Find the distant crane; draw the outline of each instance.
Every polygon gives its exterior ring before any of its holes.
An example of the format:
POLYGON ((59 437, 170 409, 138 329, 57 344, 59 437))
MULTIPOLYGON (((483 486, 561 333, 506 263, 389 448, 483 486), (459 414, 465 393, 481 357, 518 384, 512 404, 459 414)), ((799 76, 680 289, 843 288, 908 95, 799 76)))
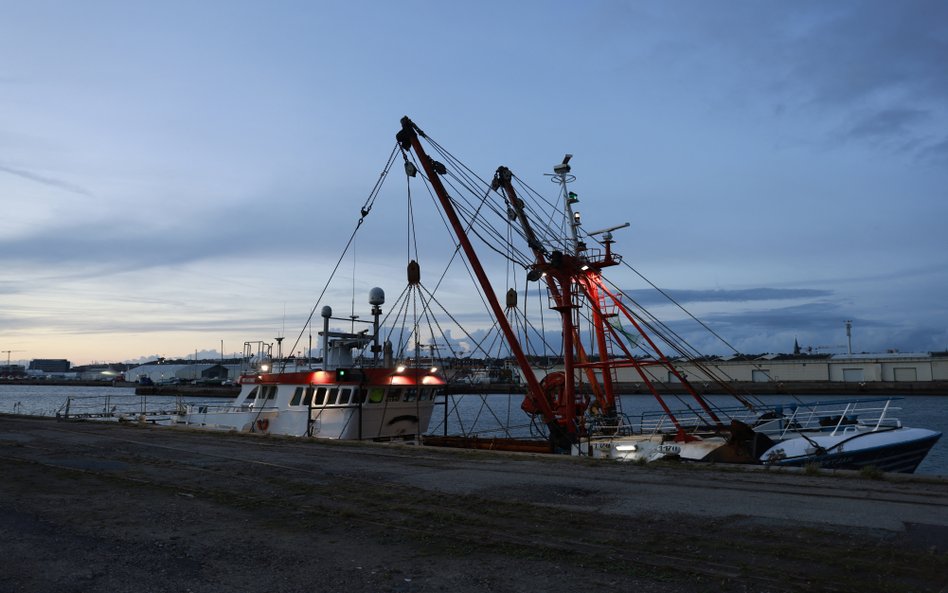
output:
POLYGON ((16 352, 24 352, 24 350, 0 350, 0 353, 6 353, 7 355, 7 364, 6 366, 8 370, 11 365, 11 353, 16 352))

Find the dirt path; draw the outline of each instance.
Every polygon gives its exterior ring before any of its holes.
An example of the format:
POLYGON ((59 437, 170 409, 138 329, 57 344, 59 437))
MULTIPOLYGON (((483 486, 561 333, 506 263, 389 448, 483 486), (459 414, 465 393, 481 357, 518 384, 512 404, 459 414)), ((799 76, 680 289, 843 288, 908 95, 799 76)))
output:
POLYGON ((711 469, 692 466, 641 467, 576 459, 367 444, 309 442, 244 435, 207 434, 162 428, 74 423, 0 416, 0 593, 19 591, 368 592, 674 591, 942 591, 948 584, 948 481, 892 478, 881 480, 826 475, 711 469))

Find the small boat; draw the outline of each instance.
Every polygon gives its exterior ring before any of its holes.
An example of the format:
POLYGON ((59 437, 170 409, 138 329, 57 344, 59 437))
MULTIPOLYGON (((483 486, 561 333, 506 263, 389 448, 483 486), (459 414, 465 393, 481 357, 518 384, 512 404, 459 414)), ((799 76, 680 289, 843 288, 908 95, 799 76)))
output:
POLYGON ((899 409, 892 405, 899 398, 869 398, 806 402, 793 402, 750 410, 742 407, 720 408, 717 412, 731 419, 726 435, 706 425, 703 419, 686 410, 673 413, 685 430, 686 438, 681 438, 677 430, 667 430, 671 423, 666 413, 644 414, 638 427, 631 427, 621 435, 614 434, 590 439, 585 451, 593 456, 638 462, 646 462, 671 458, 691 461, 751 463, 772 466, 801 467, 812 465, 826 468, 856 470, 869 467, 888 472, 913 473, 942 434, 926 429, 905 427, 892 415, 899 409))
POLYGON ((439 390, 446 382, 438 367, 397 365, 392 362, 390 343, 381 349, 385 355, 380 362, 377 357, 357 360, 352 357, 353 349, 362 349, 374 342, 373 352, 378 353, 378 318, 385 293, 377 287, 370 294, 376 329, 375 334, 330 331, 331 307, 323 307, 323 361, 315 368, 270 358, 271 345, 258 342, 245 344, 245 358, 254 360, 255 371, 241 375, 240 380, 241 392, 227 405, 187 404, 172 418, 171 425, 193 428, 350 440, 414 439, 427 431, 439 390), (248 356, 251 344, 258 344, 258 352, 248 356))
POLYGON ((888 472, 913 473, 940 437, 942 433, 926 429, 905 427, 896 419, 890 417, 893 399, 873 399, 823 403, 819 402, 791 407, 789 412, 776 411, 755 429, 757 433, 771 435, 775 441, 773 446, 759 455, 762 464, 779 466, 804 466, 810 464, 836 469, 859 469, 871 467, 888 472))

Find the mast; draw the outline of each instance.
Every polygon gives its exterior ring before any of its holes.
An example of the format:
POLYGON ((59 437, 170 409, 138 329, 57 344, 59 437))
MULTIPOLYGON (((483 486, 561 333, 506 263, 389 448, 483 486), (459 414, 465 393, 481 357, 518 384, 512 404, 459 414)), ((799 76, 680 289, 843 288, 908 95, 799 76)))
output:
POLYGON ((578 235, 578 228, 580 225, 580 217, 579 213, 573 211, 572 205, 577 202, 576 195, 568 191, 567 183, 575 180, 575 176, 570 174, 571 168, 569 164, 573 154, 566 154, 562 162, 554 167, 554 171, 553 180, 559 184, 561 189, 561 195, 564 205, 564 210, 567 216, 567 223, 570 229, 571 243, 571 254, 578 256, 581 249, 581 245, 578 235))
MULTIPOLYGON (((557 251, 552 252, 548 262, 546 251, 534 232, 524 208, 524 203, 516 194, 511 182, 513 173, 506 167, 502 166, 497 169, 492 185, 492 189, 502 188, 520 224, 529 245, 534 254, 535 262, 527 278, 545 280, 556 311, 560 314, 562 322, 564 378, 562 400, 565 404, 564 416, 569 419, 577 419, 575 400, 576 393, 575 376, 575 360, 574 353, 578 338, 573 320, 574 311, 577 307, 573 294, 573 274, 580 269, 573 270, 569 264, 570 256, 557 251)), ((573 245, 574 250, 577 243, 574 226, 573 245)))
POLYGON ((592 232, 588 236, 603 235, 602 249, 588 247, 580 237, 580 214, 572 208, 578 200, 567 184, 576 178, 570 174, 569 153, 554 169, 553 181, 559 183, 568 233, 548 248, 542 242, 512 184, 513 174, 504 166, 498 168, 491 186, 493 190, 504 189, 512 219, 518 220, 534 259, 526 278, 531 281, 545 280, 555 310, 560 314, 563 344, 563 371, 548 374, 539 381, 501 306, 449 196, 439 176, 447 173, 446 167, 428 156, 418 138, 426 136, 409 118, 403 117, 401 131, 395 136, 403 151, 414 150, 468 260, 493 314, 526 380, 527 394, 522 407, 528 414, 541 416, 549 428, 551 441, 557 449, 568 449, 586 434, 585 418, 589 399, 578 400, 577 371, 583 370, 599 406, 588 411, 600 417, 606 427, 616 420, 616 401, 612 372, 619 367, 633 367, 678 429, 678 440, 691 440, 665 403, 643 367, 661 365, 675 376, 718 428, 722 428, 721 421, 707 403, 645 332, 630 310, 603 284, 602 269, 620 264, 623 258, 612 251, 612 230, 627 227, 627 223, 592 232), (629 350, 608 319, 624 317, 646 341, 655 358, 651 360, 639 360, 629 350), (580 335, 580 310, 585 298, 591 310, 592 336, 596 360, 586 354, 580 335), (609 345, 620 347, 624 356, 613 358, 609 345))
POLYGON ((560 183, 564 200, 564 209, 571 227, 571 254, 553 251, 548 262, 546 251, 534 232, 522 200, 517 195, 512 183, 512 173, 505 167, 498 168, 493 184, 494 188, 502 187, 536 259, 528 278, 545 280, 557 311, 561 313, 564 341, 564 397, 573 414, 582 414, 575 409, 576 384, 575 371, 583 368, 599 405, 599 413, 605 417, 615 416, 615 396, 608 363, 609 354, 606 342, 606 314, 603 310, 601 294, 598 289, 600 268, 617 263, 612 257, 611 250, 607 250, 605 257, 591 257, 585 245, 578 237, 579 222, 570 205, 576 201, 575 194, 568 191, 566 183, 574 178, 569 172, 568 161, 572 155, 567 155, 563 162, 554 167, 554 180, 560 183), (574 313, 579 307, 579 290, 590 302, 599 363, 591 363, 583 349, 577 325, 573 318, 574 313), (597 368, 601 372, 598 379, 595 373, 597 368))
POLYGON ((396 134, 396 139, 403 150, 414 150, 437 196, 442 209, 447 217, 466 256, 496 319, 524 375, 527 385, 528 392, 538 407, 550 431, 550 438, 555 447, 565 449, 577 441, 576 426, 574 422, 560 423, 549 402, 515 334, 508 321, 475 251, 452 204, 451 199, 440 179, 439 174, 445 173, 444 165, 429 158, 418 137, 426 135, 406 116, 401 119, 402 129, 396 134))

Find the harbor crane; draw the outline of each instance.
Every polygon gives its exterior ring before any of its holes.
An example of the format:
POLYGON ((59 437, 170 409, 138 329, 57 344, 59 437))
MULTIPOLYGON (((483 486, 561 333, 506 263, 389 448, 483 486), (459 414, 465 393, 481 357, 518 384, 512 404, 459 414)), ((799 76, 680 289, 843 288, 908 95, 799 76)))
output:
POLYGON ((11 353, 18 352, 26 352, 23 350, 0 350, 0 353, 6 353, 7 355, 7 362, 6 366, 9 370, 9 368, 11 364, 11 353))

